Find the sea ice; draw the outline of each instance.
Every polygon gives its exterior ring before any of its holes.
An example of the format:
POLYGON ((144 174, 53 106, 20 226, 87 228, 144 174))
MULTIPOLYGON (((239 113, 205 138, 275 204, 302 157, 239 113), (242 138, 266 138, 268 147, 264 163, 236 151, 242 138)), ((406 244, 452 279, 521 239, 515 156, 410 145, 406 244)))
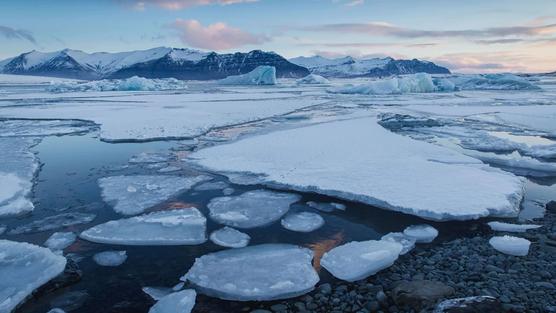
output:
POLYGON ((335 210, 340 210, 344 211, 346 208, 346 206, 342 204, 333 202, 329 203, 310 201, 309 200, 306 204, 310 207, 324 212, 332 212, 335 210))
POLYGON ((105 252, 101 252, 94 254, 93 259, 98 265, 103 266, 114 267, 118 266, 122 264, 126 261, 127 257, 127 255, 126 251, 103 251, 105 252))
POLYGON ((285 228, 292 231, 301 232, 311 232, 323 226, 324 224, 324 219, 319 215, 315 213, 309 212, 300 212, 298 213, 290 213, 285 216, 281 221, 281 225, 285 228))
POLYGON ((129 161, 131 163, 161 163, 166 162, 168 161, 170 157, 167 153, 153 152, 142 152, 140 153, 135 155, 130 158, 129 161))
POLYGON ((201 293, 227 300, 250 301, 267 301, 295 297, 306 293, 312 290, 319 279, 311 263, 313 256, 312 250, 293 245, 284 244, 265 244, 236 249, 231 249, 208 254, 196 259, 194 264, 181 280, 190 281, 201 293))
POLYGON ((544 162, 527 156, 523 156, 518 152, 516 151, 510 154, 498 154, 494 153, 465 150, 465 154, 478 159, 486 163, 499 166, 513 172, 515 171, 519 174, 536 177, 556 176, 556 163, 544 162))
POLYGON ((143 287, 142 290, 154 300, 157 301, 173 292, 173 288, 161 287, 143 287))
POLYGON ((348 281, 355 281, 363 279, 376 273, 381 270, 391 266, 397 259, 403 249, 402 244, 396 242, 381 240, 382 241, 370 240, 360 242, 354 241, 334 248, 324 254, 321 260, 321 265, 337 278, 348 281))
POLYGON ((247 246, 250 240, 250 236, 244 233, 232 228, 226 226, 222 228, 211 233, 210 238, 211 241, 216 244, 224 247, 235 248, 241 248, 247 246))
POLYGON ((222 190, 226 189, 229 185, 225 182, 221 181, 216 181, 218 182, 209 182, 203 183, 194 187, 194 190, 197 191, 203 191, 218 190, 222 190))
POLYGON ((58 136, 82 133, 90 131, 95 127, 92 124, 81 121, 67 120, 6 120, 0 122, 0 137, 33 137, 58 136))
POLYGON ((190 313, 195 305, 196 293, 194 290, 188 289, 181 291, 172 293, 167 295, 163 297, 154 305, 150 308, 149 313, 190 313))
POLYGON ((297 79, 297 84, 328 84, 331 82, 330 81, 322 76, 315 74, 310 74, 298 80, 297 79))
POLYGON ((95 219, 97 215, 89 213, 71 212, 46 217, 17 227, 9 231, 9 234, 16 235, 14 234, 32 233, 45 231, 52 230, 74 225, 85 224, 89 223, 95 219))
POLYGON ((111 221, 103 224, 97 225, 81 233, 79 238, 99 243, 129 245, 194 245, 206 242, 206 218, 195 208, 190 208, 167 211, 161 211, 129 218, 111 221))
POLYGON ((55 232, 46 240, 45 245, 47 247, 51 249, 52 250, 62 250, 66 248, 72 244, 76 239, 76 235, 72 232, 55 232))
POLYGON ((279 219, 289 210, 290 205, 300 200, 300 196, 294 194, 277 192, 262 190, 249 191, 237 196, 231 196, 219 197, 212 199, 208 205, 210 212, 210 217, 214 220, 222 224, 239 228, 251 228, 263 226, 270 224, 279 219))
POLYGON ((148 91, 175 90, 186 89, 187 87, 184 81, 181 81, 174 78, 155 79, 151 79, 135 76, 124 79, 106 79, 87 82, 69 81, 65 81, 53 82, 47 87, 47 91, 58 93, 67 92, 105 91, 148 91))
POLYGON ((522 233, 527 231, 527 230, 540 228, 541 226, 542 225, 526 224, 516 224, 506 223, 495 221, 487 223, 491 229, 495 231, 512 232, 517 232, 522 233))
POLYGON ((505 254, 516 256, 527 256, 531 242, 529 240, 521 238, 506 235, 504 236, 498 236, 492 237, 489 241, 490 245, 496 250, 505 254))
POLYGON ((415 243, 429 243, 433 241, 438 235, 438 231, 433 227, 429 225, 424 224, 420 225, 415 225, 409 226, 403 230, 403 234, 411 238, 415 239, 415 243))
POLYGON ((415 246, 416 241, 415 238, 410 237, 400 232, 391 232, 381 237, 382 242, 383 241, 387 241, 396 242, 402 245, 402 249, 399 255, 403 255, 407 253, 412 250, 415 246))
POLYGON ((276 85, 276 71, 275 67, 271 66, 267 66, 261 65, 256 68, 249 73, 233 76, 229 76, 225 78, 218 81, 219 84, 228 85, 276 85))
POLYGON ((167 176, 162 175, 156 176, 135 175, 131 176, 114 176, 99 179, 99 185, 102 190, 102 196, 105 202, 114 203, 114 210, 119 213, 126 215, 132 215, 141 213, 147 209, 163 202, 175 195, 188 189, 198 183, 210 179, 206 176, 187 177, 167 176))
POLYGON ((64 271, 66 264, 66 259, 62 256, 55 254, 49 249, 26 243, 16 242, 5 240, 0 240, 0 312, 4 313, 8 313, 15 309, 19 303, 25 300, 33 291, 64 271))

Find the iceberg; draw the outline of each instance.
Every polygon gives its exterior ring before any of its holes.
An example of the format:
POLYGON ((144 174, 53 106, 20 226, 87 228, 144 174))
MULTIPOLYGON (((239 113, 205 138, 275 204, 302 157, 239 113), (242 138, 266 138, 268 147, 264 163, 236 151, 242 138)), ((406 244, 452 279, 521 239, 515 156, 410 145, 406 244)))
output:
POLYGON ((489 240, 489 244, 496 250, 505 254, 516 256, 527 256, 531 242, 529 240, 521 238, 506 235, 504 236, 497 236, 493 237, 489 240))
POLYGON ((219 197, 212 199, 208 205, 211 219, 219 223, 230 226, 240 228, 251 228, 263 226, 270 224, 279 219, 289 210, 290 205, 300 200, 300 196, 294 194, 277 192, 262 190, 249 191, 237 196, 231 196, 219 197))
POLYGON ((101 252, 94 254, 93 259, 98 265, 103 266, 114 267, 118 266, 122 264, 126 261, 127 257, 127 255, 126 251, 103 251, 105 252, 101 252))
POLYGON ((110 203, 114 203, 114 210, 120 214, 131 215, 142 213, 147 209, 163 202, 175 195, 189 189, 194 185, 198 183, 210 179, 206 176, 187 177, 167 176, 162 175, 156 176, 134 175, 132 176, 114 176, 99 179, 99 185, 102 190, 102 196, 105 202, 110 203))
POLYGON ((296 81, 297 84, 328 84, 331 82, 330 81, 322 76, 315 74, 310 74, 296 81))
POLYGON ((216 244, 224 247, 235 248, 241 248, 247 246, 250 240, 250 236, 244 233, 232 228, 226 226, 222 228, 211 233, 210 238, 211 241, 216 244))
POLYGON ((433 241, 438 235, 438 231, 433 227, 429 225, 423 224, 421 225, 415 225, 409 226, 404 229, 403 234, 415 240, 416 243, 429 243, 433 241))
POLYGON ((56 93, 73 92, 104 91, 150 91, 173 90, 180 90, 188 88, 184 81, 181 81, 174 78, 154 79, 150 79, 142 77, 135 76, 125 79, 106 79, 95 81, 86 82, 74 81, 61 81, 51 82, 49 86, 45 90, 56 93))
POLYGON ((0 240, 0 312, 10 313, 35 290, 63 272, 66 265, 66 259, 62 256, 55 254, 49 249, 26 243, 16 242, 5 240, 0 240))
POLYGON ((400 253, 400 255, 404 255, 413 249, 415 246, 416 241, 415 238, 410 237, 400 232, 391 232, 381 237, 381 241, 385 241, 396 242, 402 245, 402 249, 400 253))
POLYGON ((207 295, 226 300, 247 301, 268 301, 295 297, 312 291, 319 278, 311 263, 313 256, 312 250, 293 245, 285 244, 264 244, 236 249, 231 249, 208 254, 196 259, 194 264, 182 278, 192 283, 198 291, 207 295))
POLYGON ((417 73, 417 74, 372 81, 363 85, 353 86, 351 85, 328 90, 332 93, 349 94, 359 94, 370 95, 374 94, 381 95, 395 94, 416 93, 428 93, 438 91, 438 89, 435 85, 430 74, 422 73, 417 73))
POLYGON ((33 233, 40 232, 62 228, 70 226, 89 223, 95 219, 97 215, 90 213, 71 212, 69 213, 64 213, 43 218, 17 227, 9 231, 9 234, 14 235, 28 233, 33 233))
POLYGON ((363 279, 376 273, 381 270, 391 266, 398 258, 403 248, 399 242, 370 240, 360 242, 354 241, 334 248, 323 255, 320 264, 336 278, 352 282, 363 279))
POLYGON ((76 240, 77 236, 72 232, 55 232, 46 240, 45 245, 47 247, 54 251, 59 250, 63 250, 69 246, 76 240))
POLYGON ((462 90, 540 90, 541 88, 535 85, 526 79, 513 74, 492 74, 470 75, 463 75, 446 78, 462 90))
POLYGON ((229 76, 223 79, 216 81, 220 84, 225 85, 276 85, 276 68, 273 66, 268 66, 262 65, 257 67, 249 73, 233 76, 229 76))
POLYGON ((311 232, 323 226, 324 224, 324 219, 319 215, 315 213, 309 212, 300 212, 298 213, 290 213, 285 216, 281 221, 281 225, 286 229, 293 231, 300 232, 311 232))
POLYGON ((150 308, 149 313, 190 313, 195 305, 196 293, 194 290, 190 289, 172 293, 160 298, 157 303, 150 308))
POLYGON ((494 231, 513 232, 523 233, 524 232, 531 229, 536 229, 542 227, 541 225, 527 224, 514 224, 494 221, 488 223, 489 227, 494 231))
POLYGON ((80 238, 93 242, 110 244, 131 245, 192 245, 201 244, 206 241, 206 218, 195 208, 190 208, 167 211, 161 211, 129 218, 111 221, 93 227, 84 231, 80 234, 80 238))

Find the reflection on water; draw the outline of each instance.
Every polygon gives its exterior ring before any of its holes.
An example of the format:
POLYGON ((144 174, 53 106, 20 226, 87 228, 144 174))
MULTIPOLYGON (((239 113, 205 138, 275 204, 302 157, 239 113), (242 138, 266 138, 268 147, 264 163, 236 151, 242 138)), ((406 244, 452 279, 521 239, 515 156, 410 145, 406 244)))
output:
POLYGON ((335 247, 343 243, 345 237, 343 232, 339 232, 329 237, 331 238, 321 240, 311 244, 308 244, 307 247, 313 250, 314 257, 313 262, 313 266, 317 272, 320 272, 321 267, 320 262, 321 259, 324 254, 325 253, 335 247))

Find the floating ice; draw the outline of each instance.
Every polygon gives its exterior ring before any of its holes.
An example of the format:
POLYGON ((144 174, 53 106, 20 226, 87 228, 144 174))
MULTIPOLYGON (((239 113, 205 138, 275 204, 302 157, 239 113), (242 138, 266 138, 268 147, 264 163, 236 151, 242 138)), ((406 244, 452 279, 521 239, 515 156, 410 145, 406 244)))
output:
POLYGON ((65 311, 59 308, 54 308, 50 310, 46 313, 66 313, 65 311))
POLYGON ((130 245, 192 245, 204 243, 206 240, 206 218, 195 208, 187 208, 176 210, 155 212, 130 218, 111 221, 93 227, 81 233, 80 238, 99 243, 130 245))
POLYGON ((183 168, 176 166, 167 166, 158 170, 159 173, 166 173, 179 171, 183 168))
POLYGON ((3 225, 0 225, 0 235, 1 235, 7 230, 7 226, 3 225))
POLYGON ((72 232, 54 232, 46 241, 44 245, 52 250, 62 250, 66 248, 72 244, 76 239, 76 235, 72 232))
POLYGON ((527 224, 513 224, 494 221, 488 223, 489 227, 493 230, 496 231, 513 232, 517 232, 521 233, 531 229, 536 229, 541 227, 541 225, 527 224))
POLYGON ((446 78, 456 85, 460 90, 537 90, 541 88, 524 78, 511 74, 483 74, 481 75, 463 75, 446 78))
POLYGON ((198 185, 194 187, 194 190, 199 191, 219 190, 223 190, 227 188, 229 186, 226 182, 220 181, 216 182, 208 182, 198 185))
POLYGON ((438 235, 438 231, 433 227, 429 225, 424 224, 420 225, 415 225, 409 226, 403 230, 403 234, 411 238, 415 239, 415 243, 429 243, 433 241, 438 235))
POLYGON ((148 91, 171 90, 175 90, 186 89, 187 87, 184 81, 181 81, 174 78, 155 79, 151 79, 135 76, 125 79, 105 79, 96 81, 84 82, 69 81, 53 82, 47 87, 47 91, 58 93, 69 92, 103 91, 148 91))
POLYGON ((297 84, 329 84, 330 82, 329 80, 319 75, 315 74, 310 74, 298 80, 297 79, 297 84))
POLYGON ((399 255, 403 255, 412 250, 415 246, 416 241, 415 238, 410 237, 400 232, 391 232, 381 237, 381 240, 384 241, 396 242, 402 245, 402 249, 399 255))
POLYGON ((62 256, 53 253, 51 250, 30 244, 10 241, 6 240, 0 240, 0 312, 8 313, 15 309, 18 304, 26 299, 33 291, 64 271, 66 264, 66 259, 62 256))
POLYGON ((241 248, 247 246, 250 240, 250 236, 244 233, 232 228, 226 226, 222 228, 211 233, 210 238, 211 241, 216 244, 224 247, 237 248, 241 248))
POLYGON ((525 256, 529 253, 530 241, 525 239, 506 235, 504 236, 498 236, 492 237, 489 241, 490 245, 496 250, 505 254, 516 256, 525 256))
POLYGON ((363 279, 376 273, 381 270, 391 266, 397 259, 403 248, 399 242, 370 240, 360 242, 354 241, 334 248, 324 254, 321 260, 321 265, 337 278, 348 281, 355 281, 363 279))
POLYGON ((218 197, 211 200, 208 206, 210 213, 210 217, 214 220, 225 225, 241 228, 251 228, 268 225, 279 219, 288 211, 291 204, 299 200, 300 196, 294 194, 274 192, 263 190, 254 190, 235 196, 218 197))
POLYGON ((87 132, 93 129, 92 124, 81 121, 63 120, 6 120, 0 122, 0 137, 30 137, 57 136, 81 133, 87 132))
POLYGON ((364 85, 352 86, 347 86, 329 90, 331 93, 354 94, 393 94, 416 93, 428 93, 437 91, 438 89, 434 84, 432 77, 428 74, 424 73, 417 73, 417 74, 372 81, 364 85))
POLYGON ((175 291, 171 288, 161 287, 143 287, 142 290, 154 300, 157 301, 175 291))
POLYGON ((39 232, 61 228, 69 226, 88 223, 92 221, 96 218, 96 214, 86 213, 72 212, 70 213, 64 213, 47 217, 42 219, 36 220, 27 224, 22 225, 15 228, 9 231, 9 234, 18 234, 39 232))
POLYGON ((172 293, 161 298, 155 305, 150 308, 149 313, 190 313, 195 305, 196 293, 194 290, 190 289, 172 293))
POLYGON ((319 215, 315 213, 309 212, 300 212, 298 213, 290 213, 285 216, 281 221, 281 225, 285 228, 292 231, 301 232, 311 232, 323 226, 324 224, 324 219, 319 215))
POLYGON ((533 158, 525 156, 523 156, 517 151, 510 154, 499 154, 466 150, 464 153, 471 156, 493 165, 497 165, 501 167, 506 168, 510 171, 529 176, 537 177, 556 176, 556 163, 543 162, 533 158))
POLYGON ((122 264, 126 261, 127 257, 127 255, 126 251, 103 251, 105 252, 96 253, 93 257, 93 259, 98 265, 103 266, 114 267, 118 266, 122 264))
POLYGON ((325 212, 332 212, 335 210, 342 210, 342 211, 346 209, 346 206, 342 204, 338 203, 330 202, 332 203, 324 203, 320 202, 308 201, 306 204, 311 207, 318 210, 325 212))
POLYGON ((276 85, 276 71, 275 67, 271 66, 266 66, 262 65, 257 67, 249 73, 233 76, 229 76, 225 78, 218 81, 219 84, 228 85, 276 85))
POLYGON ((136 176, 116 176, 103 178, 99 179, 99 185, 102 190, 102 196, 104 200, 109 203, 114 203, 114 210, 119 213, 127 215, 138 214, 149 208, 161 203, 167 200, 171 197, 190 188, 194 185, 209 178, 206 176, 186 177, 168 176, 159 175, 159 176, 134 175, 136 176))
POLYGON ((133 156, 129 159, 130 164, 131 163, 158 163, 165 162, 169 160, 169 156, 167 153, 149 152, 142 152, 138 154, 133 156))
POLYGON ((208 254, 196 259, 195 263, 183 278, 195 285, 197 290, 205 294, 227 300, 250 301, 265 301, 295 297, 306 293, 312 290, 319 279, 311 263, 313 256, 312 250, 293 245, 285 244, 264 244, 242 248, 226 250, 208 254))

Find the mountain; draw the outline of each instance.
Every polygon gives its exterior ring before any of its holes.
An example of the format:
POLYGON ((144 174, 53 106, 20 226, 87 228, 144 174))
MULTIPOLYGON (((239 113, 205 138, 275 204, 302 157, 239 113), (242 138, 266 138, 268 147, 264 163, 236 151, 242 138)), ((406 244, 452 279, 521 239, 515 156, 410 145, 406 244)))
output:
POLYGON ((114 53, 99 52, 90 54, 82 51, 68 49, 47 53, 32 51, 0 62, 0 72, 8 74, 36 75, 45 76, 84 79, 125 78, 137 75, 149 78, 161 78, 172 77, 180 79, 196 79, 200 80, 219 79, 227 76, 246 73, 261 65, 271 65, 276 67, 278 77, 289 77, 296 78, 308 75, 309 71, 305 68, 291 63, 287 60, 274 52, 266 52, 255 50, 247 53, 220 54, 213 52, 206 52, 190 49, 181 49, 161 47, 146 50, 114 53))
POLYGON ((433 74, 448 74, 451 72, 446 68, 442 67, 428 61, 423 61, 415 59, 409 60, 397 60, 389 57, 383 58, 357 59, 349 56, 345 57, 331 59, 316 55, 312 57, 299 57, 290 59, 289 61, 300 66, 308 68, 311 73, 327 77, 349 78, 350 77, 381 77, 394 75, 411 74, 422 72, 433 74))

